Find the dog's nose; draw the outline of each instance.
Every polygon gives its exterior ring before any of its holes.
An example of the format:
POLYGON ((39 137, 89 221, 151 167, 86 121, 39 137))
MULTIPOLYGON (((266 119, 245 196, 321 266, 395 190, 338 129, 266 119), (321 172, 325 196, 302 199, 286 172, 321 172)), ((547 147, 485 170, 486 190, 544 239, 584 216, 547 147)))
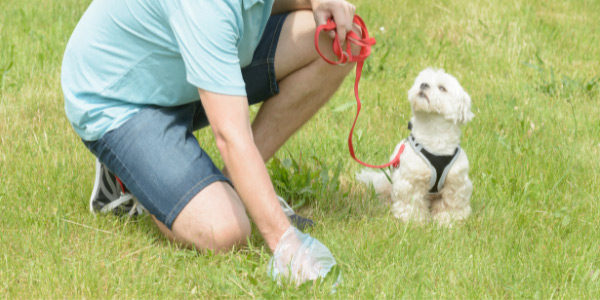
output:
POLYGON ((423 90, 430 88, 428 87, 430 86, 426 83, 422 83, 420 86, 420 89, 423 90))

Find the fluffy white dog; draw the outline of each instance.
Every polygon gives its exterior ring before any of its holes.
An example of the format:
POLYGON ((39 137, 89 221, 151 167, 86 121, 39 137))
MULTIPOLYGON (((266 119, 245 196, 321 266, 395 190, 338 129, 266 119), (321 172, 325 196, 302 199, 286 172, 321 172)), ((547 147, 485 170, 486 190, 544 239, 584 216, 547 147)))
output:
POLYGON ((442 70, 427 68, 420 73, 408 93, 408 97, 413 115, 409 124, 411 135, 397 145, 392 155, 392 159, 404 143, 405 149, 400 159, 399 167, 391 169, 392 174, 368 170, 364 170, 357 174, 357 179, 373 187, 380 196, 391 199, 393 216, 405 221, 423 222, 432 220, 448 226, 454 221, 465 219, 471 213, 470 200, 472 192, 472 183, 468 176, 468 157, 460 147, 461 127, 473 118, 470 96, 465 92, 456 78, 442 70))

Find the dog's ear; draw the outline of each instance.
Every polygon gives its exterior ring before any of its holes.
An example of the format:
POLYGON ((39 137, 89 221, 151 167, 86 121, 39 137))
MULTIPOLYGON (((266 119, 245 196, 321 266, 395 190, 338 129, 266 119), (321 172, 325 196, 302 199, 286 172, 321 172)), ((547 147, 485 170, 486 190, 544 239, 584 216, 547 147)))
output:
POLYGON ((470 121, 474 118, 474 115, 471 111, 471 99, 468 93, 467 93, 463 91, 459 97, 459 104, 457 108, 455 122, 459 124, 465 124, 470 121))

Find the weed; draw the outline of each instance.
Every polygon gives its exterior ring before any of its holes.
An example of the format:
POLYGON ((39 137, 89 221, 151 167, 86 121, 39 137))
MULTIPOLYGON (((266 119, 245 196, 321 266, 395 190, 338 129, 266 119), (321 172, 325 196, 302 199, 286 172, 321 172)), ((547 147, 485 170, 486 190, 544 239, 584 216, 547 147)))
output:
POLYGON ((301 154, 298 160, 292 157, 288 158, 280 159, 276 157, 271 160, 268 166, 273 184, 282 197, 293 202, 293 208, 298 208, 312 201, 329 193, 334 193, 338 191, 340 186, 339 177, 342 165, 340 161, 335 168, 331 168, 316 156, 311 156, 309 162, 303 161, 301 154))

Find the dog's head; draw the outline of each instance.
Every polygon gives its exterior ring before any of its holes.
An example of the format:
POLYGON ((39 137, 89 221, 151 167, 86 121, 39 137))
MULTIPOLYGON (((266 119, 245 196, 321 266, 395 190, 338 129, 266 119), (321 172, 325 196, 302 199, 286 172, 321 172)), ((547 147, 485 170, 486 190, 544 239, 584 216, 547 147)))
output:
POLYGON ((413 114, 421 112, 426 113, 434 113, 442 115, 446 119, 452 121, 456 124, 465 124, 475 116, 471 111, 471 98, 464 90, 456 78, 451 75, 446 73, 443 69, 437 69, 428 68, 420 72, 415 80, 414 84, 408 92, 408 98, 411 104, 413 114))

